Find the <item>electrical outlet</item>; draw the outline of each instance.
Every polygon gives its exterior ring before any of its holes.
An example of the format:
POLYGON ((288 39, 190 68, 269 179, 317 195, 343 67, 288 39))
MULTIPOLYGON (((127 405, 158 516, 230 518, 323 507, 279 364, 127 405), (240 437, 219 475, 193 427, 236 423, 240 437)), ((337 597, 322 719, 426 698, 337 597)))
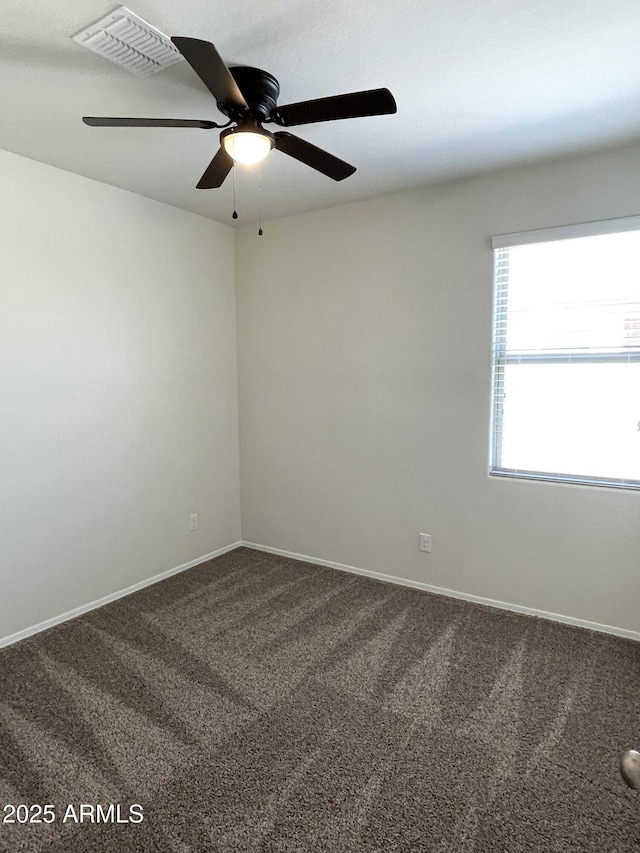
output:
POLYGON ((190 531, 194 531, 198 529, 198 514, 193 514, 189 516, 189 529, 190 531))
POLYGON ((419 550, 430 553, 432 544, 431 538, 431 534, 419 533, 419 550))

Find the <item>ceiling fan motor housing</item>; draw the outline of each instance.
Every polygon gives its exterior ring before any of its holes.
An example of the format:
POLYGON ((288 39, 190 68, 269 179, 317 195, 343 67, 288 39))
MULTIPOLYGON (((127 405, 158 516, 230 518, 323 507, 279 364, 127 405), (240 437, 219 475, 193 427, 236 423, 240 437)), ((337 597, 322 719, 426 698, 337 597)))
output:
MULTIPOLYGON (((228 68, 238 86, 249 108, 250 115, 261 121, 265 120, 273 110, 275 110, 280 89, 278 80, 268 72, 260 69, 248 66, 237 66, 228 68)), ((244 116, 237 114, 237 107, 226 104, 218 104, 219 109, 226 115, 235 120, 240 119, 244 116)))

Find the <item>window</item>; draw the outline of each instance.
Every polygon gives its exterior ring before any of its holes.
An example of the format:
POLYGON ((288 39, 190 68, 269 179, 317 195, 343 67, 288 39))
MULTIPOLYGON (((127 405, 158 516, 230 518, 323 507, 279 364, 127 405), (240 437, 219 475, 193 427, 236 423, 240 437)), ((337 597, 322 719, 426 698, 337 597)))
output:
POLYGON ((495 301, 493 351, 493 384, 491 474, 632 488, 640 488, 640 216, 498 237, 493 240, 495 255, 495 301))

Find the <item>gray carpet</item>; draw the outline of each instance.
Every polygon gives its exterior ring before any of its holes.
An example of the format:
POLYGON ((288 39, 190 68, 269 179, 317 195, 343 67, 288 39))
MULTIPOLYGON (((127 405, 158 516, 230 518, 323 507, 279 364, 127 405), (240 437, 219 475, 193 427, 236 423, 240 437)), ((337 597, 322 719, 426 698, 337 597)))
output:
POLYGON ((640 742, 640 644, 453 600, 241 548, 190 571, 0 652, 0 804, 52 804, 53 823, 0 825, 1 851, 83 851, 188 853, 192 851, 330 851, 334 853, 581 851, 600 853, 640 851, 640 796, 625 787, 618 774, 619 753, 640 742), (142 805, 144 821, 118 823, 108 804, 120 804, 120 821, 137 817, 132 804, 142 805), (79 824, 79 804, 90 807, 79 824))

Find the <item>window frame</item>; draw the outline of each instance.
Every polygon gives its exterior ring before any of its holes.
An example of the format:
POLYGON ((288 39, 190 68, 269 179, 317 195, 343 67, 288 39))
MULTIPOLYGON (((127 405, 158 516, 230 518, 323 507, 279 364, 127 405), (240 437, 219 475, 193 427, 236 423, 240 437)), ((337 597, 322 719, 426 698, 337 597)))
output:
POLYGON ((640 231, 640 215, 493 236, 491 243, 494 255, 492 322, 491 384, 489 476, 493 477, 551 482, 566 484, 595 486, 640 491, 640 480, 612 478, 508 468, 501 465, 503 410, 504 406, 503 390, 505 369, 508 364, 547 363, 567 364, 572 363, 619 363, 640 362, 640 352, 621 354, 586 353, 582 354, 571 353, 511 355, 506 350, 506 340, 508 303, 508 265, 504 258, 504 251, 514 247, 574 238, 589 237, 633 231, 640 231))

